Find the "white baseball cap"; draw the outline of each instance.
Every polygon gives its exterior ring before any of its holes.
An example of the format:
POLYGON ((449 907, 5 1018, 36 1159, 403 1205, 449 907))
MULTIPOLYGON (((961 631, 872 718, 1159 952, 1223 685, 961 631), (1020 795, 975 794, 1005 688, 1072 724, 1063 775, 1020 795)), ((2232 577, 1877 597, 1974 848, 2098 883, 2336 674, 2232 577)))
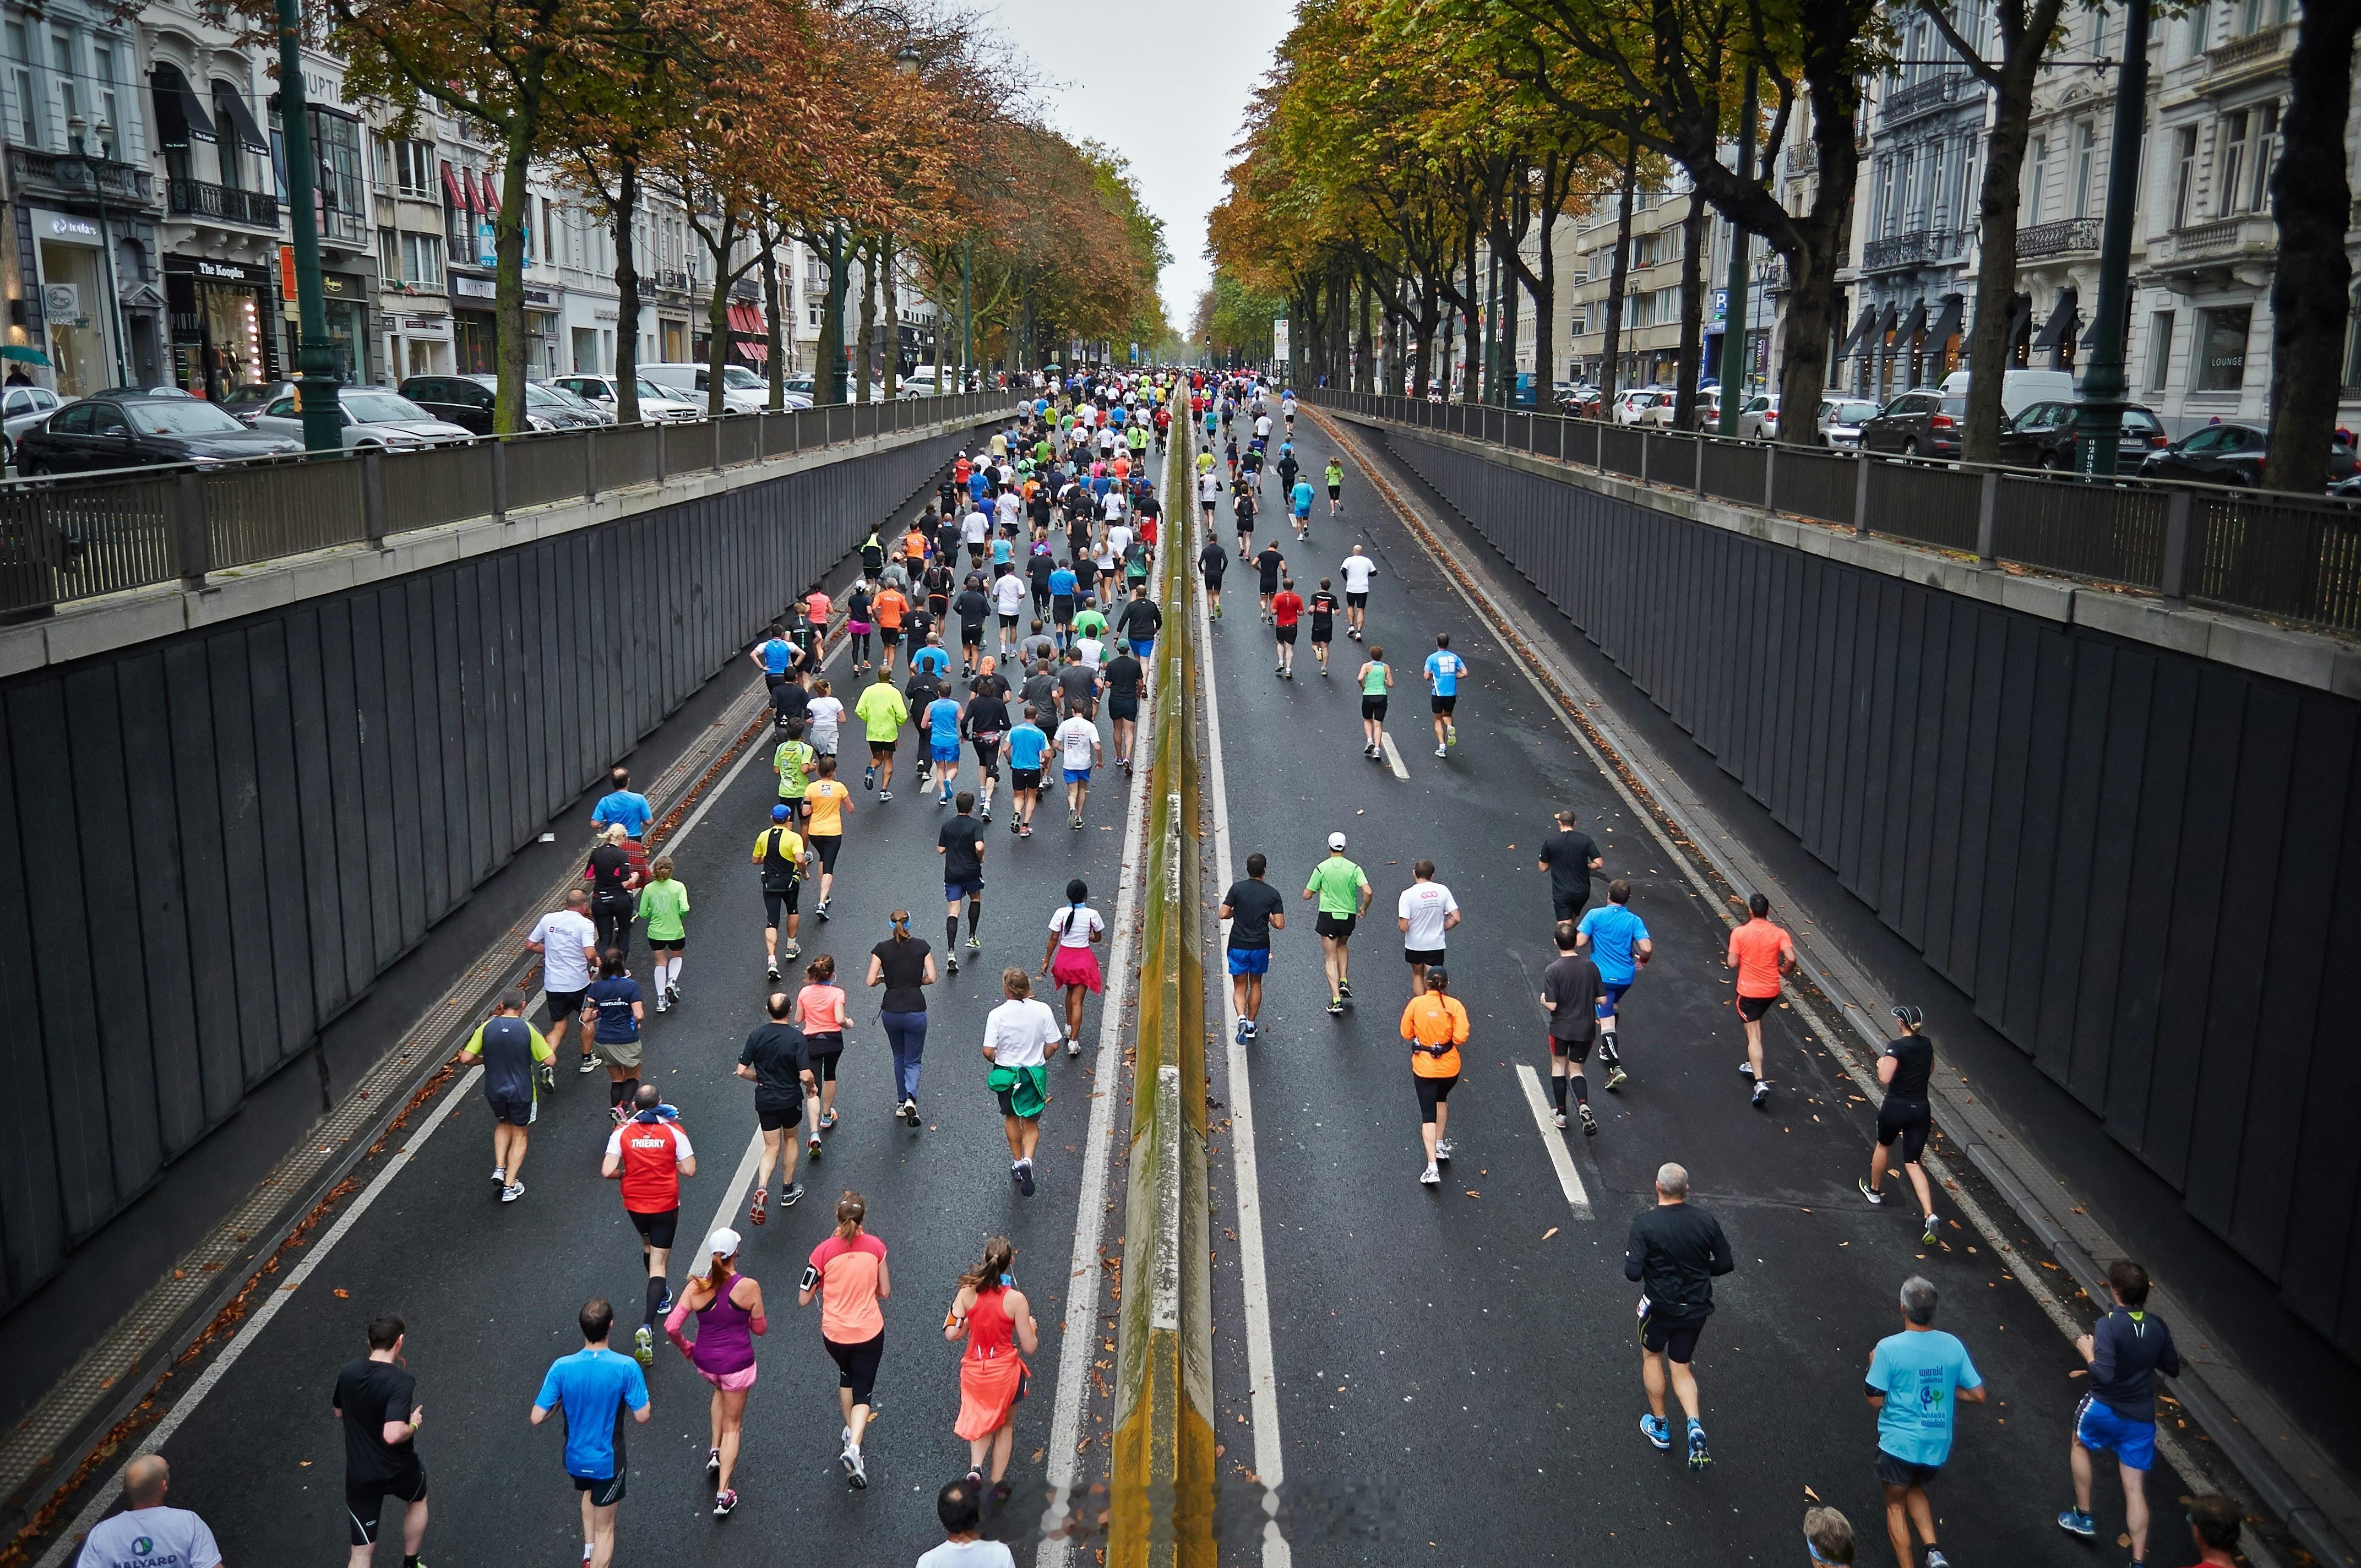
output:
POLYGON ((1340 831, 1329 834, 1326 846, 1333 851, 1342 852, 1346 847, 1347 842, 1345 835, 1340 831))
POLYGON ((738 1254, 741 1242, 741 1237, 736 1230, 725 1226, 713 1232, 708 1243, 707 1251, 711 1255, 733 1257, 738 1254))

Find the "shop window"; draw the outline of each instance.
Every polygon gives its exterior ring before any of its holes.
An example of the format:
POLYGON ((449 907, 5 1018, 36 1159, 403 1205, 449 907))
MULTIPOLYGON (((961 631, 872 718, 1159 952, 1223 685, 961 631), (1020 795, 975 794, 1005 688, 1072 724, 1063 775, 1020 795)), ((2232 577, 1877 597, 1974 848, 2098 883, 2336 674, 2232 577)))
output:
POLYGON ((2195 389, 2201 391, 2235 391, 2243 386, 2245 364, 2251 321, 2251 307, 2238 306, 2206 310, 2199 313, 2199 361, 2193 377, 2195 389))
POLYGON ((2160 311, 2152 313, 2149 338, 2147 389, 2152 392, 2161 392, 2168 387, 2176 319, 2174 311, 2160 311))
POLYGON ((27 32, 21 21, 5 24, 5 48, 11 65, 10 73, 16 114, 16 126, 24 146, 38 149, 46 143, 40 128, 39 101, 36 94, 27 32))
POLYGON ((358 121, 314 105, 307 114, 313 143, 313 156, 317 167, 315 202, 321 219, 321 236, 325 240, 365 246, 368 229, 358 121))
POLYGON ((444 256, 442 240, 438 236, 405 232, 401 236, 402 277, 407 283, 439 291, 443 286, 444 256))

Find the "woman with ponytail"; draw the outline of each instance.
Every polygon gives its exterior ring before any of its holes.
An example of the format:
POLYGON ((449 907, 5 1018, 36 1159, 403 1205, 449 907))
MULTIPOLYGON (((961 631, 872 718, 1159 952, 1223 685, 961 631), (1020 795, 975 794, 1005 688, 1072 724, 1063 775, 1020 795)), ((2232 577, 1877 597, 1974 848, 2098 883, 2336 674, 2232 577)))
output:
POLYGON ((862 1443, 873 1412, 873 1394, 882 1356, 884 1321, 879 1303, 891 1295, 885 1244, 865 1231, 866 1200, 858 1192, 846 1190, 837 1203, 835 1234, 813 1250, 797 1295, 799 1307, 821 1299, 824 1345, 840 1370, 840 1405, 843 1424, 840 1462, 850 1483, 858 1489, 868 1486, 862 1443))
POLYGON ((986 1241, 983 1259, 962 1277, 943 1328, 947 1342, 966 1342, 961 1363, 961 1408, 954 1432, 971 1443, 971 1481, 982 1488, 988 1465, 992 1504, 1005 1503, 1011 1492, 1005 1479, 1013 1442, 1013 1409, 1027 1391, 1030 1373, 1022 1357, 1038 1350, 1038 1332, 1026 1296, 1013 1286, 1014 1246, 1003 1236, 994 1236, 986 1241))
POLYGON ((758 1375, 752 1337, 765 1334, 767 1326, 760 1284, 735 1267, 741 1237, 726 1226, 713 1233, 708 1244, 709 1271, 702 1277, 691 1275, 664 1322, 665 1334, 712 1387, 708 1471, 717 1484, 713 1516, 725 1517, 737 1507, 738 1496, 730 1485, 740 1449, 744 1405, 758 1375), (681 1332, 686 1321, 693 1313, 698 1318, 698 1335, 693 1343, 681 1332))
POLYGON ((907 909, 895 909, 891 916, 891 936, 873 948, 865 981, 868 987, 884 986, 879 1020, 892 1051, 896 1116, 914 1129, 920 1125, 916 1096, 928 1025, 927 1002, 923 987, 937 983, 937 970, 929 944, 911 934, 907 909))
POLYGON ((1078 1057, 1085 992, 1096 993, 1103 990, 1103 974, 1092 947, 1102 940, 1106 927, 1100 915, 1088 905, 1088 885, 1081 879, 1071 879, 1066 886, 1067 904, 1054 912, 1049 922, 1049 936, 1039 972, 1063 990, 1067 1055, 1078 1057))

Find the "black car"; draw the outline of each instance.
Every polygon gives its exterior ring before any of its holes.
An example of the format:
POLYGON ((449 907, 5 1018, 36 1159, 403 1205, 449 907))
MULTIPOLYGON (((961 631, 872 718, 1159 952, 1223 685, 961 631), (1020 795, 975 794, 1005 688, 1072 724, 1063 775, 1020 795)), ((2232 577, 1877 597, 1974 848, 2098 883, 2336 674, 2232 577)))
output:
POLYGON ((18 470, 25 476, 68 474, 150 465, 192 462, 206 463, 302 453, 302 442, 251 430, 214 404, 183 394, 165 395, 131 391, 97 394, 65 406, 38 427, 25 432, 15 444, 18 470))
MULTIPOLYGON (((2207 425, 2148 455, 2138 470, 2142 477, 2182 479, 2252 488, 2265 486, 2264 460, 2269 442, 2267 429, 2251 423, 2226 422, 2207 425)), ((2332 486, 2355 476, 2357 462, 2352 444, 2342 439, 2333 439, 2327 476, 2332 486)))
POLYGON ((1965 397, 1948 397, 1935 389, 1916 389, 1896 395, 1879 414, 1861 425, 1861 445, 1865 451, 1899 454, 1905 456, 1957 459, 1960 455, 1966 418, 1965 397))
MULTIPOLYGON (((2077 468, 2079 403, 2047 400, 2026 406, 2004 423, 2001 444, 2003 462, 2070 473, 2077 468)), ((2127 476, 2136 472, 2148 455, 2167 445, 2166 431, 2153 411, 2144 406, 2125 404, 2117 445, 2116 473, 2127 476)))
MULTIPOLYGON (((461 426, 478 435, 491 433, 497 377, 482 374, 449 376, 422 376, 406 378, 400 386, 400 394, 421 406, 436 418, 461 426)), ((544 387, 527 382, 524 426, 531 430, 592 427, 604 422, 596 411, 577 408, 544 387)))

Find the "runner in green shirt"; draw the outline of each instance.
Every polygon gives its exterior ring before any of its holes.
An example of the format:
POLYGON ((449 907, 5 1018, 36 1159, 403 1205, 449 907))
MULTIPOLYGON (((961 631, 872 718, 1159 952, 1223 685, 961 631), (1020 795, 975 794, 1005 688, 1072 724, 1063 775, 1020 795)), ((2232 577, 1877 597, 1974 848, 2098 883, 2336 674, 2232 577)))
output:
POLYGON ((1108 620, 1095 607, 1082 609, 1076 614, 1071 623, 1075 637, 1092 636, 1104 641, 1108 628, 1108 620))
MULTIPOLYGON (((680 1003, 676 981, 686 940, 683 917, 691 906, 686 885, 673 878, 674 863, 670 857, 659 857, 651 866, 653 880, 640 891, 636 918, 645 919, 653 964, 653 987, 657 1013, 680 1003)), ((785 745, 801 745, 797 740, 785 745)))
POLYGON ((1343 1014, 1345 1001, 1350 998, 1348 942, 1359 917, 1367 911, 1374 892, 1360 866, 1344 856, 1347 839, 1343 832, 1332 832, 1326 840, 1330 854, 1314 867, 1301 897, 1317 899, 1315 928, 1322 939, 1325 970, 1332 994, 1326 1010, 1333 1015, 1343 1014))
POLYGON ((864 788, 880 786, 880 802, 892 800, 891 784, 900 729, 909 717, 907 701, 894 685, 891 660, 881 663, 875 682, 859 697, 853 712, 864 726, 872 758, 864 775, 864 788))
POLYGON ((778 779, 778 797, 792 807, 798 824, 804 816, 806 792, 817 764, 817 751, 803 739, 805 728, 801 721, 794 721, 786 729, 786 737, 774 751, 774 770, 778 779))

